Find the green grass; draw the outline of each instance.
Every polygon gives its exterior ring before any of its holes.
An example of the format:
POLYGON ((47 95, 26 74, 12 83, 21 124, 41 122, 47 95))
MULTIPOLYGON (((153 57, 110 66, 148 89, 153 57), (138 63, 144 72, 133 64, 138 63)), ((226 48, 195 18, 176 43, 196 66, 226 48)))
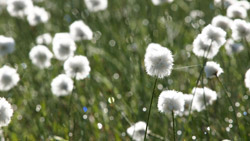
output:
MULTIPOLYGON (((49 23, 31 27, 26 20, 11 17, 6 10, 2 10, 0 21, 0 34, 14 38, 16 42, 16 49, 14 53, 0 59, 0 66, 7 64, 17 68, 21 79, 18 86, 7 92, 0 92, 0 97, 5 97, 14 107, 14 115, 9 126, 3 128, 5 138, 11 140, 56 140, 55 135, 66 140, 70 139, 69 134, 69 124, 75 124, 73 140, 131 140, 126 131, 130 124, 139 121, 146 121, 153 85, 155 79, 147 75, 144 66, 144 56, 147 45, 152 42, 156 42, 170 49, 174 55, 174 68, 202 64, 202 59, 197 57, 193 54, 191 45, 194 39, 204 26, 210 23, 213 17, 225 11, 213 6, 213 1, 202 1, 194 0, 190 2, 181 0, 176 0, 171 4, 164 4, 160 6, 154 6, 150 0, 109 0, 109 5, 107 10, 95 13, 89 13, 82 1, 74 0, 46 0, 38 5, 43 7, 52 14, 49 23), (87 56, 90 62, 91 70, 90 76, 86 79, 81 81, 76 81, 72 107, 69 106, 71 96, 61 97, 52 96, 50 85, 53 78, 63 72, 63 63, 53 58, 52 65, 49 69, 41 70, 32 64, 28 55, 30 50, 35 44, 35 39, 38 35, 48 32, 52 34, 69 31, 69 25, 76 20, 83 20, 94 31, 94 40, 77 43, 76 55, 86 55, 83 50, 88 49, 87 56), (201 18, 206 24, 194 29, 191 23, 186 23, 185 18, 193 10, 198 10, 204 11, 205 16, 201 18), (97 123, 102 123, 102 129, 98 129, 97 123), (41 110, 36 112, 37 105, 41 105, 41 110), (87 107, 88 111, 84 113, 83 107, 87 107), (71 120, 69 116, 70 110, 72 114, 71 120), (87 115, 87 119, 83 119, 83 115, 87 115), (110 103, 109 99, 114 99, 110 103), (146 107, 147 111, 142 110, 146 107)), ((219 78, 231 94, 232 103, 239 102, 240 106, 235 110, 243 115, 238 119, 240 124, 241 140, 250 140, 249 98, 249 93, 244 84, 245 73, 250 67, 250 62, 247 58, 246 46, 244 51, 231 57, 226 55, 225 47, 221 48, 219 53, 213 60, 219 63, 224 70, 224 74, 219 78), (245 117, 242 112, 248 112, 245 117)), ((229 109, 230 105, 225 96, 225 92, 216 79, 208 80, 204 78, 205 86, 217 91, 219 97, 215 103, 208 107, 211 131, 210 140, 220 140, 224 139, 239 140, 239 137, 235 122, 229 133, 225 130, 230 124, 224 119, 233 119, 233 113, 229 109)), ((162 85, 164 89, 173 89, 187 93, 191 93, 198 77, 201 66, 186 68, 174 69, 170 77, 158 80, 158 86, 162 85)), ((200 113, 194 112, 191 120, 185 116, 176 118, 176 131, 181 131, 182 135, 177 135, 177 140, 190 140, 194 135, 199 140, 206 139, 205 130, 207 123, 204 111, 200 113)), ((156 89, 150 119, 149 129, 154 133, 170 140, 172 139, 171 114, 165 115, 158 112, 157 107, 157 98, 162 90, 156 89)), ((149 140, 158 140, 150 136, 149 140)), ((195 23, 200 19, 191 21, 195 23)))

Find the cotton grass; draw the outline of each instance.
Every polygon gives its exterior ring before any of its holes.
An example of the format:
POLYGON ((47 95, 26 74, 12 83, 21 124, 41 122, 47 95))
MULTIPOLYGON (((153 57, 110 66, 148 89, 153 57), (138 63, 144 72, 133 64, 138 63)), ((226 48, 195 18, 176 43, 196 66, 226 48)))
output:
POLYGON ((16 17, 23 18, 23 17, 28 15, 32 10, 33 6, 33 4, 31 0, 8 0, 7 6, 7 10, 11 16, 16 17))
POLYGON ((30 52, 29 54, 30 60, 31 58, 32 63, 41 69, 50 67, 51 65, 51 61, 50 63, 52 56, 53 58, 53 55, 49 49, 45 46, 41 45, 36 45, 38 46, 33 47, 30 52))
MULTIPOLYGON (((143 141, 146 128, 146 123, 142 121, 140 121, 134 124, 130 127, 127 129, 127 133, 133 140, 138 141, 143 141)), ((149 129, 147 134, 150 132, 149 129)))
POLYGON ((223 73, 223 69, 221 68, 219 64, 213 61, 208 61, 205 66, 204 70, 206 74, 206 77, 209 78, 219 77, 220 74, 223 73))
POLYGON ((89 65, 89 61, 88 61, 87 57, 83 56, 73 56, 75 57, 71 57, 65 61, 64 65, 64 69, 67 75, 71 77, 71 78, 75 78, 77 80, 81 80, 86 78, 89 74, 91 69, 89 65))
POLYGON ((65 96, 71 94, 74 86, 73 85, 73 80, 68 76, 64 74, 61 74, 59 75, 55 78, 53 79, 51 83, 51 87, 52 93, 56 96, 65 96))
POLYGON ((13 115, 13 110, 9 102, 4 98, 1 98, 0 96, 0 128, 5 126, 9 126, 8 125, 11 121, 11 119, 13 115))
POLYGON ((93 34, 92 30, 82 21, 81 20, 73 22, 70 26, 70 34, 72 38, 76 41, 87 40, 91 40, 93 38, 93 34))
POLYGON ((106 9, 107 9, 108 5, 108 0, 84 0, 87 7, 90 12, 95 12, 102 11, 106 9))
POLYGON ((12 37, 8 37, 1 35, 0 36, 0 56, 4 56, 8 54, 11 54, 15 49, 15 42, 13 38, 12 37))
POLYGON ((249 68, 245 75, 245 85, 249 90, 250 92, 250 70, 249 68))
POLYGON ((159 44, 154 43, 150 43, 147 48, 144 61, 145 63, 146 71, 148 74, 148 75, 160 78, 163 78, 170 75, 173 67, 173 57, 171 52, 168 48, 164 47, 163 47, 159 44))
POLYGON ((202 88, 193 88, 192 93, 194 93, 194 97, 192 107, 193 110, 198 110, 196 111, 200 112, 205 109, 206 109, 206 106, 211 105, 212 105, 215 100, 217 100, 217 93, 214 91, 206 87, 202 88))
POLYGON ((76 49, 76 46, 74 41, 71 37, 69 33, 57 33, 53 39, 53 50, 55 57, 59 60, 64 61, 70 57, 72 57, 73 56, 76 49))
POLYGON ((158 99, 158 105, 157 105, 159 112, 164 113, 168 113, 173 111, 176 112, 180 112, 184 111, 184 106, 185 102, 183 94, 180 92, 179 92, 172 90, 165 90, 167 91, 163 91, 160 95, 158 99))
POLYGON ((43 8, 35 6, 34 6, 32 10, 29 13, 27 17, 27 19, 29 23, 31 26, 35 26, 41 23, 47 23, 50 17, 49 13, 43 8))
POLYGON ((4 65, 1 69, 0 67, 0 91, 8 91, 14 87, 15 86, 16 86, 19 81, 20 80, 19 75, 16 70, 16 69, 10 67, 5 65, 5 67, 4 65))

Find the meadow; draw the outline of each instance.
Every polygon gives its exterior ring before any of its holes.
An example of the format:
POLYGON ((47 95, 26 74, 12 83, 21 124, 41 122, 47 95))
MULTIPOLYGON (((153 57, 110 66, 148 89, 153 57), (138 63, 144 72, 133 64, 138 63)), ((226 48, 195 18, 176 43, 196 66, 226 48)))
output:
MULTIPOLYGON (((127 129, 139 121, 147 122, 149 111, 151 109, 148 125, 149 132, 146 140, 222 140, 226 139, 234 141, 250 140, 250 108, 249 90, 245 83, 246 72, 250 67, 250 40, 249 36, 235 41, 243 46, 243 50, 229 54, 223 42, 218 52, 213 58, 198 57, 193 51, 193 42, 206 26, 210 24, 215 16, 220 15, 227 16, 227 5, 216 5, 214 0, 174 0, 173 2, 154 5, 151 0, 109 0, 107 8, 99 11, 91 11, 83 0, 34 0, 33 5, 43 7, 49 14, 49 18, 46 22, 33 25, 27 20, 26 16, 12 16, 5 5, 0 1, 0 35, 13 38, 15 42, 15 51, 2 55, 1 50, 2 43, 0 39, 0 67, 6 65, 16 69, 20 79, 16 86, 8 90, 0 90, 0 97, 4 97, 11 105, 14 112, 10 122, 7 126, 0 127, 0 140, 12 141, 19 140, 88 140, 93 141, 118 140, 130 140, 135 139, 128 133, 127 129), (39 67, 32 62, 30 55, 31 49, 38 45, 37 37, 48 32, 54 38, 57 33, 69 33, 71 24, 81 19, 93 32, 93 38, 76 41, 74 55, 81 55, 87 58, 91 69, 88 75, 82 79, 72 78, 74 87, 70 93, 60 96, 53 94, 51 83, 58 75, 66 73, 65 66, 65 59, 61 60, 55 57, 53 49, 54 43, 49 43, 45 46, 52 52, 51 64, 43 68, 39 67), (163 90, 174 90, 193 95, 193 87, 207 87, 216 92, 217 98, 212 104, 205 105, 205 109, 199 111, 195 110, 182 115, 175 115, 175 129, 173 134, 173 116, 169 113, 160 113, 157 105, 159 96, 163 90), (147 74, 144 58, 149 43, 157 43, 169 49, 172 53, 174 62, 170 76, 162 78, 153 77, 147 74), (207 78, 204 68, 206 61, 216 61, 224 71, 219 77, 207 78), (152 92, 154 98, 150 107, 152 92)), ((232 38, 232 30, 227 30, 226 40, 232 38)), ((249 17, 241 17, 244 21, 249 22, 249 17)), ((136 140, 144 140, 144 129, 141 138, 136 140)), ((0 121, 2 112, 0 102, 0 121)), ((221 0, 225 3, 230 0, 221 0)), ((232 21, 238 18, 232 17, 232 21)))

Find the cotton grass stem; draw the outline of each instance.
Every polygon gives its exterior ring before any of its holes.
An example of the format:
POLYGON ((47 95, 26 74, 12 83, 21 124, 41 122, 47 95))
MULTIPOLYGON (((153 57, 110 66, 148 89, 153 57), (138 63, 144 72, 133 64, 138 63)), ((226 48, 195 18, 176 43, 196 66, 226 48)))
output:
POLYGON ((243 39, 246 45, 247 49, 248 57, 250 61, 250 49, 249 51, 250 47, 249 44, 246 38, 243 39))
MULTIPOLYGON (((77 84, 76 86, 77 82, 75 76, 74 79, 74 84, 76 85, 75 88, 75 90, 74 88, 70 97, 70 101, 69 106, 70 110, 69 108, 69 132, 71 132, 71 125, 72 111, 74 114, 74 109, 72 104, 74 99, 74 94, 76 90, 77 84)), ((73 116, 73 131, 72 135, 71 140, 74 140, 73 135, 74 137, 75 124, 74 126, 75 121, 73 116)))
POLYGON ((232 107, 235 120, 234 118, 235 122, 236 120, 237 130, 240 138, 241 136, 241 134, 238 121, 236 112, 235 107, 233 103, 230 98, 230 94, 224 85, 220 80, 218 77, 216 77, 218 82, 219 82, 226 94, 226 97, 228 101, 232 107))
MULTIPOLYGON (((202 82, 202 87, 204 91, 203 93, 203 97, 205 108, 205 115, 207 122, 208 127, 210 127, 210 123, 209 116, 208 112, 206 99, 205 94, 204 86, 203 79, 203 74, 202 76, 201 80, 202 78, 201 84, 202 82)), ((210 139, 210 135, 209 137, 210 132, 209 133, 207 132, 207 140, 209 141, 210 139)), ((207 130, 207 128, 205 129, 207 130)), ((210 131, 212 130, 208 130, 210 131)))
POLYGON ((172 116, 173 126, 172 130, 173 128, 173 140, 176 141, 175 128, 175 122, 174 111, 172 109, 172 116))
POLYGON ((165 141, 163 140, 165 139, 161 136, 157 134, 153 133, 149 133, 148 135, 153 137, 159 140, 165 141))
POLYGON ((151 111, 152 105, 153 100, 156 86, 158 78, 155 79, 155 80, 153 89, 150 103, 148 117, 147 118, 146 131, 145 129, 144 141, 146 141, 147 132, 148 128, 149 120, 151 111))
MULTIPOLYGON (((207 52, 205 50, 203 57, 203 62, 201 70, 200 70, 198 79, 197 79, 195 87, 196 87, 197 87, 200 80, 202 76, 207 60, 207 57, 212 46, 212 42, 214 41, 211 41, 211 43, 207 52)), ((189 109, 189 119, 191 115, 191 113, 190 115, 192 108, 193 100, 192 98, 191 103, 189 109)), ((195 89, 192 95, 194 96, 196 92, 196 88, 195 89)))

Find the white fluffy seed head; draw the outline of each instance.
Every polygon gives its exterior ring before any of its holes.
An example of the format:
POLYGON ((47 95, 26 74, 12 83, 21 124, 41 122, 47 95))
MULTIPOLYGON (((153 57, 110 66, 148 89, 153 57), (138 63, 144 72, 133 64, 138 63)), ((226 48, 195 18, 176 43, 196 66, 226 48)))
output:
POLYGON ((52 38, 50 34, 48 33, 44 33, 46 34, 39 35, 36 39, 36 43, 40 45, 47 45, 51 44, 52 40, 52 38))
POLYGON ((203 29, 201 34, 202 34, 207 37, 208 42, 211 42, 217 44, 219 47, 223 45, 226 41, 226 32, 222 29, 218 27, 213 26, 213 25, 210 24, 208 25, 204 28, 203 29))
POLYGON ((215 56, 216 56, 219 51, 220 47, 215 43, 210 43, 212 42, 208 40, 207 37, 202 34, 199 34, 195 39, 193 42, 193 50, 192 50, 195 55, 199 57, 203 57, 211 59, 215 56))
POLYGON ((29 54, 30 60, 31 58, 32 63, 41 69, 50 67, 51 65, 51 61, 50 63, 52 56, 53 58, 53 54, 51 52, 46 46, 42 45, 38 45, 34 47, 33 47, 30 52, 29 54))
POLYGON ((250 8, 250 3, 246 0, 241 0, 243 1, 238 1, 233 4, 236 5, 246 9, 247 10, 249 10, 250 8))
POLYGON ((16 86, 19 81, 20 80, 19 75, 16 71, 16 69, 14 69, 8 66, 2 66, 4 67, 0 68, 0 91, 7 91, 14 87, 15 86, 16 86))
POLYGON ((7 6, 7 0, 0 0, 0 9, 3 7, 7 6))
POLYGON ((184 111, 184 106, 185 102, 183 94, 180 92, 179 92, 172 90, 165 90, 167 91, 163 91, 160 95, 158 99, 158 110, 162 113, 166 113, 174 111, 175 112, 180 112, 184 111))
POLYGON ((190 105, 192 101, 193 97, 193 95, 189 94, 183 94, 184 99, 185 103, 185 105, 190 105))
POLYGON ((230 29, 231 25, 233 21, 229 18, 225 16, 219 15, 215 17, 214 17, 212 21, 212 24, 213 26, 221 28, 226 31, 226 30, 230 29))
POLYGON ((155 5, 160 5, 164 3, 171 3, 175 0, 152 0, 152 3, 155 5))
POLYGON ((227 9, 227 16, 230 18, 242 18, 243 19, 247 17, 247 10, 243 7, 242 6, 233 4, 234 5, 230 5, 227 9))
POLYGON ((15 43, 14 39, 10 37, 6 37, 2 35, 0 35, 0 56, 4 56, 4 55, 12 53, 15 49, 15 43))
POLYGON ((74 41, 71 37, 69 33, 57 33, 53 39, 53 51, 55 55, 55 57, 59 60, 63 61, 73 56, 76 49, 76 46, 74 41))
POLYGON ((237 19, 235 20, 234 20, 231 29, 232 27, 232 36, 234 40, 244 39, 245 38, 249 37, 250 33, 250 23, 246 22, 245 20, 237 19))
POLYGON ((9 102, 4 98, 0 98, 0 128, 6 126, 11 122, 11 118, 13 115, 13 110, 9 102))
MULTIPOLYGON (((133 140, 138 141, 142 141, 144 139, 144 135, 146 131, 146 123, 142 121, 140 121, 134 124, 130 127, 127 129, 127 133, 133 140)), ((148 131, 147 129, 147 133, 150 133, 149 129, 148 131)))
POLYGON ((75 21, 75 22, 71 24, 69 28, 70 28, 70 34, 72 38, 76 41, 87 40, 92 40, 93 36, 93 33, 91 29, 81 20, 77 21, 75 21))
POLYGON ((224 72, 223 71, 219 64, 213 61, 208 61, 205 66, 204 68, 205 74, 206 72, 206 77, 209 78, 219 77, 220 74, 224 72))
POLYGON ((205 102, 207 106, 208 105, 212 105, 212 104, 217 98, 217 93, 214 91, 206 87, 202 88, 193 88, 192 93, 194 93, 194 97, 192 106, 192 110, 197 110, 199 112, 205 109, 205 102), (205 96, 205 100, 204 102, 204 98, 205 96))
POLYGON ((7 10, 10 15, 14 17, 16 17, 23 18, 23 17, 28 15, 32 9, 33 8, 33 4, 31 0, 8 0, 7 6, 7 10))
POLYGON ((75 57, 71 57, 66 60, 64 64, 64 70, 66 73, 66 74, 72 78, 76 78, 77 80, 81 80, 86 78, 89 74, 91 69, 89 65, 89 61, 88 61, 87 57, 83 56, 73 56, 75 57))
POLYGON ((96 12, 101 11, 107 9, 108 5, 108 0, 85 0, 85 3, 87 7, 90 12, 96 12))
POLYGON ((48 19, 49 21, 50 16, 48 12, 43 8, 35 6, 34 6, 30 12, 28 14, 27 19, 29 23, 31 26, 35 26, 41 23, 47 23, 48 19))
POLYGON ((149 76, 155 76, 159 78, 163 78, 170 75, 173 67, 173 57, 171 51, 167 48, 155 43, 150 43, 147 48, 144 61, 145 63, 146 70, 149 76))
POLYGON ((231 39, 228 39, 225 45, 225 48, 228 55, 231 55, 235 53, 239 53, 239 52, 243 51, 244 47, 241 43, 235 43, 235 41, 231 39))
POLYGON ((53 79, 51 83, 51 87, 52 93, 56 96, 65 96, 71 94, 73 89, 73 81, 69 76, 64 74, 61 74, 59 75, 55 78, 53 79))
POLYGON ((246 72, 245 77, 245 85, 249 90, 250 92, 250 69, 246 72))

